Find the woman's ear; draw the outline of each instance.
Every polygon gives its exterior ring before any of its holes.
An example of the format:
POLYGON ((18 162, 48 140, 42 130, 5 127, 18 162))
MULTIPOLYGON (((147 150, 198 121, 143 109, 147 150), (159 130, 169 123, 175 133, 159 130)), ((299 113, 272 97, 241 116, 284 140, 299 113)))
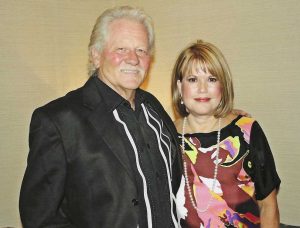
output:
POLYGON ((177 88, 179 92, 181 98, 182 96, 182 91, 181 86, 182 88, 182 82, 179 80, 177 80, 177 88))

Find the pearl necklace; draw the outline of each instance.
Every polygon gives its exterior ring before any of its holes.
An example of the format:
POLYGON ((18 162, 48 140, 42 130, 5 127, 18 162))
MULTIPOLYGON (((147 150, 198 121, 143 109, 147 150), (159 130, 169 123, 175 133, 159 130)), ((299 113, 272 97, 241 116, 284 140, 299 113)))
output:
MULTIPOLYGON (((189 183, 187 172, 187 166, 186 162, 183 157, 184 171, 184 177, 186 184, 188 192, 189 197, 192 205, 195 210, 201 213, 206 212, 210 206, 212 201, 212 194, 211 196, 206 207, 204 209, 200 209, 198 208, 194 199, 190 184, 189 183)), ((220 146, 220 142, 221 122, 221 118, 219 118, 218 121, 218 125, 217 142, 216 157, 215 161, 214 176, 212 187, 212 192, 214 192, 215 187, 217 178, 218 170, 219 154, 220 146)), ((182 133, 182 155, 185 154, 185 147, 184 138, 186 122, 187 118, 185 116, 183 120, 182 133)))

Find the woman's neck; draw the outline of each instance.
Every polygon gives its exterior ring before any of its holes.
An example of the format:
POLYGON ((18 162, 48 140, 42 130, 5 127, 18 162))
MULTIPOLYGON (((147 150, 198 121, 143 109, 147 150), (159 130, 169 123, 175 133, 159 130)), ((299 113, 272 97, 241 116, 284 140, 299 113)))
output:
POLYGON ((218 129, 218 118, 216 118, 213 116, 194 116, 190 114, 185 118, 187 118, 186 125, 186 133, 206 133, 219 130, 218 129))

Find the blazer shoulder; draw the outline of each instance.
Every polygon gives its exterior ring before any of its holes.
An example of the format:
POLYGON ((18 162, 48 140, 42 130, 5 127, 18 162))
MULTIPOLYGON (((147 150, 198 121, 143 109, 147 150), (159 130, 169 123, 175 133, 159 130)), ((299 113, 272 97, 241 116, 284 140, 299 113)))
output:
POLYGON ((82 97, 82 87, 75 90, 69 92, 65 95, 49 102, 44 105, 39 107, 34 110, 34 113, 40 112, 50 116, 57 116, 61 114, 69 111, 73 109, 77 106, 81 106, 83 98, 82 97))
POLYGON ((68 92, 66 95, 51 101, 43 106, 40 107, 35 110, 34 113, 42 113, 53 119, 59 119, 68 122, 72 120, 72 117, 76 117, 85 118, 89 115, 91 110, 93 110, 98 107, 101 102, 101 97, 100 97, 93 77, 90 77, 85 84, 81 87, 72 91, 68 92))

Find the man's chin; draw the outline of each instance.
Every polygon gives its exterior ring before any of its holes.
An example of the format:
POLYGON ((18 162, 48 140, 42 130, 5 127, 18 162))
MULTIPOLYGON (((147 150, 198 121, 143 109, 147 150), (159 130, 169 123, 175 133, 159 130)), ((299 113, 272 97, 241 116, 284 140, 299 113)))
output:
POLYGON ((133 85, 130 85, 126 86, 126 89, 129 90, 135 90, 139 88, 141 84, 137 84, 133 85))
POLYGON ((134 80, 132 81, 128 81, 125 83, 125 87, 128 89, 134 90, 140 87, 143 82, 143 80, 134 80))

